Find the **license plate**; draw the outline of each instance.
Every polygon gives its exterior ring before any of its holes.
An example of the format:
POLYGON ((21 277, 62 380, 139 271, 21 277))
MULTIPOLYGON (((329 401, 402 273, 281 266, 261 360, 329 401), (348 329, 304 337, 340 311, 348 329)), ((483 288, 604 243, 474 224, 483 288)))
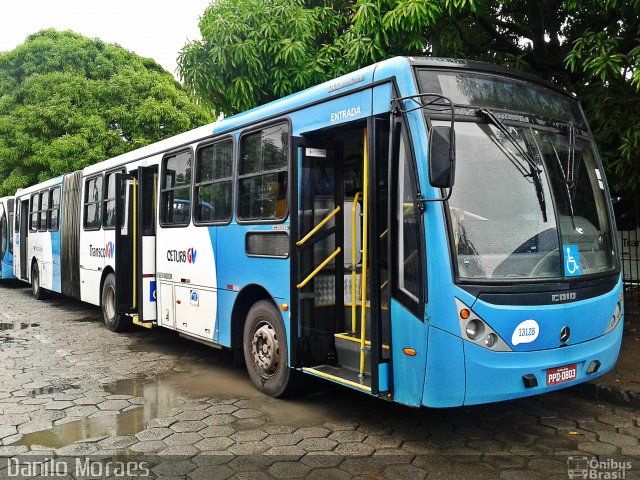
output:
POLYGON ((549 386, 570 381, 576 379, 577 375, 577 364, 572 364, 570 365, 548 369, 546 373, 547 385, 549 386))

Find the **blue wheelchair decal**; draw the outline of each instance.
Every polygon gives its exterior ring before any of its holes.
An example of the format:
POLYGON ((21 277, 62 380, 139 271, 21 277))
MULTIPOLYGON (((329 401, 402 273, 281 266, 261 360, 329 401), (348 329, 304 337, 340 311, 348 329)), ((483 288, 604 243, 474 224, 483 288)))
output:
POLYGON ((564 270, 565 276, 569 276, 569 277, 582 275, 580 260, 579 248, 577 245, 563 244, 564 262, 564 270))
POLYGON ((150 282, 150 296, 149 301, 152 302, 156 302, 157 298, 156 287, 156 281, 154 280, 150 282))

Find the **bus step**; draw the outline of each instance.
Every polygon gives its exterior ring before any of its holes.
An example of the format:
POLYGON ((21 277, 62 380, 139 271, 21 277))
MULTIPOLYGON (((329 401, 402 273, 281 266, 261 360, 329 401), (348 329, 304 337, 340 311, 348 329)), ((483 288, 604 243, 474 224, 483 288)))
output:
POLYGON ((367 392, 371 394, 371 379, 369 375, 362 378, 359 377, 358 373, 343 367, 335 367, 327 365, 322 365, 311 368, 303 368, 302 370, 307 373, 320 377, 334 381, 334 382, 367 392))
POLYGON ((132 323, 139 326, 149 329, 152 329, 155 323, 151 321, 147 322, 140 321, 139 318, 138 314, 134 314, 132 317, 132 323))

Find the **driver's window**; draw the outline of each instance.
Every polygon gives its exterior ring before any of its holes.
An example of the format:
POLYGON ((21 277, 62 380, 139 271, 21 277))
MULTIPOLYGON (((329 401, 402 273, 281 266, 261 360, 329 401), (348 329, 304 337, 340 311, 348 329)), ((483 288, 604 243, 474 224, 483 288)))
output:
POLYGON ((408 308, 419 311, 419 307, 423 296, 423 263, 421 250, 420 211, 417 201, 417 189, 415 172, 410 158, 407 154, 404 142, 400 141, 400 145, 397 184, 397 247, 396 254, 397 290, 400 295, 399 297, 408 308))

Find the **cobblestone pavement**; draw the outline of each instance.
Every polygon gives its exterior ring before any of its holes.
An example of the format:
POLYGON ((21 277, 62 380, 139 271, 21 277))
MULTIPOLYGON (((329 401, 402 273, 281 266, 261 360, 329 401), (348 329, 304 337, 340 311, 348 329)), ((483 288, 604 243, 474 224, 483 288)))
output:
MULTIPOLYGON (((440 410, 404 408, 323 381, 310 381, 305 393, 287 401, 263 396, 252 387, 244 370, 233 367, 232 355, 185 340, 164 329, 138 330, 125 334, 113 334, 103 327, 98 309, 56 296, 37 303, 26 288, 0 287, 0 456, 28 455, 111 456, 115 458, 149 458, 151 476, 177 478, 306 478, 317 479, 378 478, 497 478, 508 479, 567 478, 567 457, 595 456, 632 461, 632 468, 624 472, 627 479, 640 474, 640 411, 561 393, 484 406, 440 410)), ((0 461, 0 477, 6 476, 8 466, 0 461)))

